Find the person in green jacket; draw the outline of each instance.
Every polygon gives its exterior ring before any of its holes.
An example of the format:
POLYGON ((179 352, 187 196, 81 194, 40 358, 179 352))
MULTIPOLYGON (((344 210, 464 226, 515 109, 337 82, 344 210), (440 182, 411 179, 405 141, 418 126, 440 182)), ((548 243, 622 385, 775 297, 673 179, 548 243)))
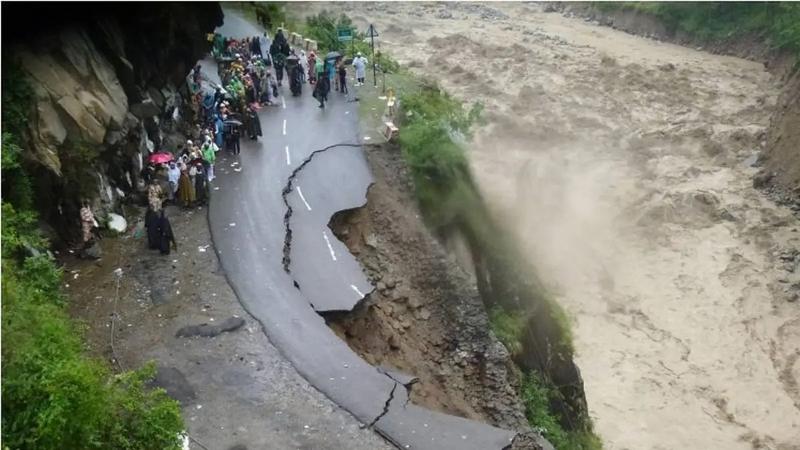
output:
POLYGON ((324 64, 322 60, 322 58, 317 58, 315 62, 315 72, 317 80, 318 81, 323 75, 324 77, 324 64))
POLYGON ((216 152, 218 149, 216 145, 212 140, 210 136, 207 135, 204 142, 203 146, 201 147, 201 151, 203 159, 207 164, 207 178, 209 182, 215 178, 214 173, 214 165, 216 158, 216 152))

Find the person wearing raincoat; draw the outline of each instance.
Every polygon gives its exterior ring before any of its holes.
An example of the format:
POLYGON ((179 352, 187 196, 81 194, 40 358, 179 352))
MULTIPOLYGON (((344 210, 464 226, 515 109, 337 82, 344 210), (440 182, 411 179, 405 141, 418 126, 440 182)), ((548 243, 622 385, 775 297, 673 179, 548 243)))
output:
POLYGON ((213 55, 217 60, 221 57, 224 50, 224 38, 220 33, 215 33, 213 38, 212 51, 213 55))
POLYGON ((274 39, 270 47, 270 54, 272 58, 278 85, 278 86, 282 86, 283 73, 285 62, 290 53, 290 48, 288 42, 283 34, 283 30, 278 30, 274 39))
POLYGON ((363 86, 365 79, 365 71, 368 61, 359 51, 354 59, 352 64, 355 68, 356 86, 363 86))
POLYGON ((307 62, 308 80, 310 84, 314 84, 316 81, 317 70, 316 69, 316 55, 312 50, 309 54, 307 62))
POLYGON ((248 123, 247 127, 248 133, 248 137, 252 140, 257 140, 258 137, 262 136, 262 131, 260 122, 255 105, 249 105, 247 113, 248 119, 248 123))
POLYGON ((166 215, 164 210, 161 210, 159 219, 158 220, 159 246, 160 253, 167 256, 170 252, 170 246, 177 250, 177 244, 170 222, 166 215))
POLYGON ((215 139, 215 143, 218 148, 222 148, 224 141, 224 123, 220 115, 218 113, 215 117, 214 126, 215 124, 215 131, 214 135, 215 139))
POLYGON ((201 148, 202 158, 207 164, 208 181, 213 181, 215 177, 214 174, 214 169, 216 157, 216 152, 218 148, 211 139, 211 136, 206 136, 204 144, 201 148))

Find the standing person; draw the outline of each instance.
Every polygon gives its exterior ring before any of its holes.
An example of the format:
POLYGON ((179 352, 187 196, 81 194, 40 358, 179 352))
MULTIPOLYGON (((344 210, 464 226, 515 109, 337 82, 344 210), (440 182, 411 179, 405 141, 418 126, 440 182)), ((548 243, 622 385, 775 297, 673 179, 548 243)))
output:
POLYGON ((175 161, 170 161, 168 171, 169 193, 169 200, 174 201, 178 187, 178 183, 180 176, 180 170, 177 166, 175 161))
POLYGON ((197 174, 195 178, 194 188, 196 201, 198 205, 204 205, 206 201, 207 197, 207 190, 208 186, 204 172, 203 164, 197 162, 196 166, 197 174))
POLYGON ((282 86, 283 73, 285 62, 290 53, 290 47, 281 29, 279 29, 270 47, 270 54, 272 58, 278 85, 278 86, 282 86))
POLYGON ((257 111, 254 105, 250 105, 247 112, 248 118, 248 137, 252 140, 257 140, 258 136, 262 136, 262 131, 259 117, 258 116, 257 111))
POLYGON ((232 126, 232 133, 231 140, 232 150, 234 155, 240 155, 240 126, 232 126))
POLYGON ((301 50, 300 53, 299 59, 299 63, 302 69, 301 78, 302 83, 305 84, 306 82, 306 75, 308 72, 309 65, 308 64, 308 60, 306 56, 305 50, 301 50))
POLYGON ((270 41, 268 37, 267 32, 264 32, 263 35, 259 36, 261 55, 257 55, 264 60, 268 64, 266 65, 271 65, 269 52, 270 46, 270 41))
POLYGON ((162 203, 164 194, 161 187, 156 180, 152 180, 148 187, 147 191, 148 195, 148 201, 149 207, 155 211, 160 211, 162 208, 162 203))
POLYGON ((307 62, 308 72, 308 80, 310 84, 314 84, 316 81, 316 55, 312 50, 309 54, 307 62))
POLYGON ((356 86, 363 86, 365 81, 365 72, 368 61, 365 57, 362 56, 361 52, 358 52, 356 57, 353 61, 353 65, 356 71, 355 73, 356 79, 356 86))
POLYGON ((330 87, 330 81, 326 74, 323 73, 322 76, 319 77, 313 93, 314 98, 318 100, 320 103, 319 107, 324 109, 330 87))
POLYGON ((180 201, 185 208, 189 208, 194 202, 196 197, 194 187, 189 174, 190 168, 186 167, 181 172, 179 180, 179 187, 178 192, 180 201))
POLYGON ((347 94, 347 88, 346 79, 347 71, 346 66, 344 62, 340 62, 338 70, 338 75, 340 90, 342 94, 347 94))
POLYGON ((251 40, 251 56, 254 57, 260 58, 262 57, 260 37, 258 36, 254 36, 251 40))
POLYGON ((316 76, 316 81, 319 82, 324 76, 324 63, 322 59, 321 58, 317 58, 316 60, 315 58, 315 64, 314 69, 316 76))
POLYGON ((161 210, 158 222, 159 244, 159 250, 162 255, 169 255, 171 245, 177 252, 177 245, 170 222, 166 215, 164 210, 161 210))
POLYGON ((211 139, 210 136, 206 136, 205 141, 201 150, 203 159, 207 164, 208 180, 209 182, 214 180, 215 177, 214 172, 214 168, 215 164, 217 147, 211 139))
POLYGON ((160 245, 160 239, 158 226, 159 218, 159 214, 155 211, 149 208, 148 208, 145 215, 145 225, 148 242, 148 249, 158 249, 160 245))
POLYGON ((216 114, 214 123, 215 129, 214 137, 215 135, 215 143, 218 148, 222 148, 224 141, 224 123, 220 115, 216 114))
POLYGON ((82 202, 82 206, 79 212, 80 216, 82 231, 82 235, 84 246, 90 241, 92 240, 92 232, 93 228, 97 226, 97 223, 93 213, 89 205, 88 201, 84 200, 82 202))

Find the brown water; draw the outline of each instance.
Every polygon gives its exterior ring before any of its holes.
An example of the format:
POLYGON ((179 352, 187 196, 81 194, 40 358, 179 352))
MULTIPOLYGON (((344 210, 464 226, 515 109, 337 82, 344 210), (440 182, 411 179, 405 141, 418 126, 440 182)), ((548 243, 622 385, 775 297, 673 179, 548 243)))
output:
POLYGON ((381 47, 418 72, 433 76, 463 100, 484 102, 489 123, 479 133, 469 155, 481 187, 497 212, 516 233, 574 322, 578 361, 584 377, 589 405, 598 431, 609 449, 800 449, 800 364, 800 302, 791 302, 799 279, 790 256, 779 258, 799 245, 798 220, 753 189, 749 163, 760 148, 777 92, 776 84, 760 64, 636 37, 524 4, 336 4, 361 26, 370 21, 379 29, 381 47))

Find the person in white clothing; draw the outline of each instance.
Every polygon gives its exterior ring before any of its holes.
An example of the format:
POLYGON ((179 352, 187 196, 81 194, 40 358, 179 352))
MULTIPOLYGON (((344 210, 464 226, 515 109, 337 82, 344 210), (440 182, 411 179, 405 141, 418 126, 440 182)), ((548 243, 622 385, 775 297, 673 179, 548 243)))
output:
POLYGON ((352 64, 355 68, 356 84, 358 86, 362 86, 365 81, 365 72, 368 61, 359 51, 354 59, 352 64))

